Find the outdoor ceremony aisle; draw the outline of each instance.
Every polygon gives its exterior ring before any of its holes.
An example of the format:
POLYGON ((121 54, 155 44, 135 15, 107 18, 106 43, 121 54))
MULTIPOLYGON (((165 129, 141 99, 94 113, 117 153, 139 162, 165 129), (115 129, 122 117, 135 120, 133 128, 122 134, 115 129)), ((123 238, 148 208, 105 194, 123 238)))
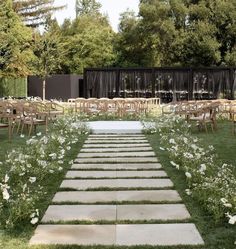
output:
POLYGON ((94 134, 89 136, 72 167, 68 172, 53 200, 30 242, 31 245, 42 244, 96 245, 123 245, 127 246, 136 245, 196 245, 204 243, 195 225, 191 223, 190 215, 174 187, 172 182, 164 171, 145 136, 141 134, 119 134, 115 135, 101 134, 94 134))

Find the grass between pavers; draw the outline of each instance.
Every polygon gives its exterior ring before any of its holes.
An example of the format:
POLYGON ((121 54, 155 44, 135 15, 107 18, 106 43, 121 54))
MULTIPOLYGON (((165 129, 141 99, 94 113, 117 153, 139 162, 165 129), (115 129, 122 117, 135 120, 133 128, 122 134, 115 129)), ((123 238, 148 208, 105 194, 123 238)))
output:
POLYGON ((59 205, 57 206, 64 205, 137 205, 154 204, 183 204, 183 202, 181 201, 119 201, 101 202, 92 202, 94 203, 88 202, 90 203, 84 202, 72 202, 68 201, 62 202, 56 202, 52 201, 52 205, 59 205))
MULTIPOLYGON (((87 137, 86 135, 81 135, 80 139, 78 143, 73 145, 71 151, 67 155, 64 160, 65 164, 64 170, 58 175, 50 177, 47 183, 48 188, 47 189, 47 193, 42 201, 38 207, 40 211, 40 218, 42 217, 47 208, 51 203, 52 199, 57 191, 66 173, 71 166, 69 163, 70 160, 75 159, 84 142, 87 137)), ((8 232, 0 230, 0 249, 24 249, 28 248, 28 244, 29 240, 33 234, 36 226, 34 227, 30 224, 23 224, 18 226, 14 231, 8 232)), ((23 137, 25 138, 20 138, 19 135, 14 135, 11 141, 8 141, 7 131, 2 129, 0 132, 0 162, 3 161, 8 152, 9 151, 15 148, 24 146, 28 136, 23 137)), ((38 130, 43 132, 45 131, 40 129, 38 130)))
POLYGON ((61 188, 58 190, 66 192, 79 191, 95 191, 93 192, 100 191, 128 191, 133 190, 131 191, 137 190, 135 191, 142 190, 174 190, 174 187, 170 187, 172 186, 168 187, 155 187, 157 188, 151 187, 131 187, 127 188, 123 187, 118 188, 114 187, 115 188, 107 187, 89 188, 85 189, 69 188, 61 188))
POLYGON ((69 180, 110 180, 127 179, 165 179, 168 177, 164 176, 157 176, 159 177, 153 176, 155 177, 86 177, 88 178, 82 177, 67 177, 64 179, 69 180))
POLYGON ((52 221, 42 222, 41 225, 85 225, 107 225, 126 224, 177 224, 188 223, 192 223, 192 219, 190 218, 189 219, 185 219, 161 220, 160 219, 156 220, 152 219, 148 220, 147 219, 141 220, 94 220, 96 221, 80 220, 56 221, 52 221))
MULTIPOLYGON (((151 145, 156 153, 159 157, 161 163, 164 169, 173 182, 183 201, 191 215, 193 221, 196 225, 200 232, 206 244, 202 249, 235 249, 236 247, 234 243, 236 240, 236 226, 233 226, 225 222, 219 223, 215 223, 212 218, 210 214, 206 212, 198 201, 195 200, 191 197, 186 195, 184 190, 188 188, 186 182, 186 178, 184 174, 171 166, 169 157, 168 156, 168 152, 160 150, 160 138, 157 134, 153 135, 147 135, 151 145)), ((223 162, 232 163, 235 165, 235 156, 236 140, 236 136, 232 136, 230 128, 230 124, 227 122, 219 122, 217 131, 213 133, 198 132, 197 130, 193 129, 193 134, 202 139, 202 143, 206 145, 212 145, 216 148, 216 152, 219 156, 219 160, 222 160, 223 162)), ((182 247, 185 248, 195 248, 190 246, 191 247, 182 247)))

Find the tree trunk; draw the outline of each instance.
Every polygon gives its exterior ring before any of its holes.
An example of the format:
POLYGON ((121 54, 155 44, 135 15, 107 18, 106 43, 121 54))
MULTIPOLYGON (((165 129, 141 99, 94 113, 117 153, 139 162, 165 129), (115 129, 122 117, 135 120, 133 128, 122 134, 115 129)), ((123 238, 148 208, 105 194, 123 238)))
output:
POLYGON ((46 91, 46 81, 44 78, 43 83, 43 101, 45 101, 46 91))

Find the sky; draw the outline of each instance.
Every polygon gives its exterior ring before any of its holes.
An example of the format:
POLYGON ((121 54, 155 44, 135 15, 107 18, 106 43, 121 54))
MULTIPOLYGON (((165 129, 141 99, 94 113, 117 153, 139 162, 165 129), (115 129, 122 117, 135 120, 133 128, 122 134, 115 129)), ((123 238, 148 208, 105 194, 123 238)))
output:
MULTIPOLYGON (((119 20, 120 14, 128 9, 133 10, 138 14, 138 10, 139 0, 96 0, 102 4, 102 13, 108 14, 111 25, 112 26, 114 31, 117 31, 118 29, 119 20)), ((55 16, 60 24, 63 23, 64 19, 67 18, 74 19, 75 17, 75 1, 77 0, 55 0, 55 5, 67 5, 67 7, 65 10, 59 11, 55 14, 55 16)))

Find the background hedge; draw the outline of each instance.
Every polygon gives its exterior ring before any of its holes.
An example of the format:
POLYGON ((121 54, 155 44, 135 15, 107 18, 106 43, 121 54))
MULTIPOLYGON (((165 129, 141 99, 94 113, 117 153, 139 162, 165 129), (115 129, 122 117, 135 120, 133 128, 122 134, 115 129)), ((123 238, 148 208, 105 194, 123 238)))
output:
POLYGON ((0 97, 5 97, 9 96, 16 97, 26 97, 27 95, 27 78, 20 78, 16 79, 12 78, 1 78, 0 81, 0 97))

